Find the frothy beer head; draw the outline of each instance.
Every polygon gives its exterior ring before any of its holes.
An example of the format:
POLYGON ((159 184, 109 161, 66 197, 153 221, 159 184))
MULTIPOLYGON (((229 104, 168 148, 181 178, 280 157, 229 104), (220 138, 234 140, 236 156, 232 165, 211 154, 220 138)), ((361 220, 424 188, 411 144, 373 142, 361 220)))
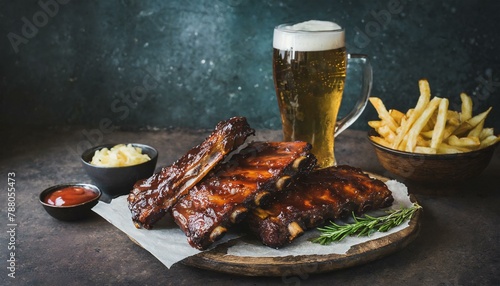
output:
POLYGON ((345 47, 345 34, 343 29, 336 23, 325 21, 311 20, 293 25, 287 24, 277 26, 274 31, 273 46, 275 49, 282 50, 289 50, 306 52, 309 51, 318 51, 331 50, 345 47))

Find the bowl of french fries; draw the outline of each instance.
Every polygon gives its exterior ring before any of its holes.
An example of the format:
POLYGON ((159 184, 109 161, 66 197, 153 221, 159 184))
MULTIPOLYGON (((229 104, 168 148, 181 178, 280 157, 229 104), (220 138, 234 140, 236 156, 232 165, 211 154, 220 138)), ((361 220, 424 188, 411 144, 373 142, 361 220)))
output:
POLYGON ((494 129, 485 127, 485 120, 492 109, 491 107, 486 110, 475 115, 473 113, 473 99, 465 93, 460 94, 461 103, 460 110, 456 111, 449 108, 449 102, 448 98, 431 97, 429 82, 423 78, 419 83, 420 95, 415 107, 405 112, 394 109, 387 109, 381 99, 376 97, 370 97, 370 102, 377 111, 379 119, 367 122, 372 129, 369 133, 369 138, 375 149, 376 154, 382 166, 391 173, 413 181, 425 183, 447 183, 460 182, 478 176, 488 165, 500 140, 500 136, 494 134, 494 129))

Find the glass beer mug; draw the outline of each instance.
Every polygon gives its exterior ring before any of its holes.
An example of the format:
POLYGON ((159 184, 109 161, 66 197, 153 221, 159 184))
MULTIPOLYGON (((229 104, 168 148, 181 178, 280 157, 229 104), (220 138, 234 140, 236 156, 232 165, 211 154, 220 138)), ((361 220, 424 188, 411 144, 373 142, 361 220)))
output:
POLYGON ((313 147, 312 152, 318 160, 318 166, 322 168, 336 165, 334 153, 334 141, 335 137, 350 126, 360 116, 366 105, 370 94, 372 83, 372 68, 366 56, 362 55, 348 54, 346 50, 344 29, 332 22, 312 20, 294 25, 284 24, 275 27, 273 41, 273 73, 274 81, 282 123, 284 140, 289 141, 299 140, 309 142, 313 147), (348 66, 351 62, 362 65, 363 80, 361 91, 356 104, 350 112, 342 118, 337 119, 340 106, 342 99, 346 74, 348 66))

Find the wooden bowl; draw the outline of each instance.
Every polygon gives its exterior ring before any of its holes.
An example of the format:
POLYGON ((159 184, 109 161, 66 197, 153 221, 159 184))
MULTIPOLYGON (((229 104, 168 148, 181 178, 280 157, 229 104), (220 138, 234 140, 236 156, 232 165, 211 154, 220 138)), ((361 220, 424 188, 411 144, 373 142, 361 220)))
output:
MULTIPOLYGON (((493 155, 498 143, 478 150, 463 153, 451 154, 425 154, 406 152, 393 149, 384 146, 372 141, 369 137, 369 140, 374 147, 378 160, 385 169, 394 174, 415 182, 438 184, 452 184, 461 182, 478 176, 488 165, 493 155)), ((374 130, 368 131, 368 137, 378 135, 374 130)))

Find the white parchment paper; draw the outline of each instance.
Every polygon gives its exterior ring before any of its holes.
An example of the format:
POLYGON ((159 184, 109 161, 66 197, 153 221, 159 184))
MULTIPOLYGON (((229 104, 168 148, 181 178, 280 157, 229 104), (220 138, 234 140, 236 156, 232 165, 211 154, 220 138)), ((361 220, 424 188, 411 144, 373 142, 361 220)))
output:
MULTIPOLYGON (((168 269, 175 263, 200 252, 189 245, 183 232, 169 219, 164 219, 151 230, 134 228, 125 195, 112 200, 109 204, 100 201, 93 210, 123 232, 162 262, 168 269)), ((368 237, 349 237, 340 242, 325 246, 309 242, 310 238, 319 236, 319 232, 315 230, 308 231, 302 236, 289 245, 278 250, 264 246, 259 241, 251 242, 240 240, 228 249, 228 255, 251 257, 275 257, 295 255, 310 255, 345 254, 352 246, 394 233, 408 227, 408 221, 388 232, 382 233, 375 233, 368 237)), ((409 198, 408 191, 405 185, 394 180, 385 183, 392 192, 394 199, 394 203, 390 208, 397 209, 404 207, 410 207, 412 204, 409 198)), ((238 234, 228 233, 218 244, 240 237, 238 234)), ((373 215, 377 215, 376 211, 373 215)))

